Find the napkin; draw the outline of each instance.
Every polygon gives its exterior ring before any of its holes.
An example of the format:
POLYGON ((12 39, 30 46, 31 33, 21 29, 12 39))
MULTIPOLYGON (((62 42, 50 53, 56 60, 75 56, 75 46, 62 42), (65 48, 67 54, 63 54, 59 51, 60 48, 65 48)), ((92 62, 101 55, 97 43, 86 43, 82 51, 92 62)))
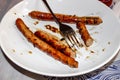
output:
POLYGON ((116 3, 113 8, 113 12, 114 12, 116 16, 119 20, 120 22, 120 1, 116 3))
POLYGON ((114 61, 110 66, 105 66, 97 70, 87 74, 79 76, 71 77, 62 78, 54 77, 46 77, 48 76, 44 77, 48 80, 120 80, 120 60, 116 60, 118 61, 114 61))

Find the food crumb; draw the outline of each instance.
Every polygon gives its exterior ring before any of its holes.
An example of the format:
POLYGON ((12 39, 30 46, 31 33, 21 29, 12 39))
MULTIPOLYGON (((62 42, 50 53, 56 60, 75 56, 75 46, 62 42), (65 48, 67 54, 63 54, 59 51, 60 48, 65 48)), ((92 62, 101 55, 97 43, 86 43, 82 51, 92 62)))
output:
POLYGON ((105 48, 103 48, 102 50, 104 53, 105 49, 105 48))
POLYGON ((59 29, 53 26, 49 25, 45 25, 46 29, 53 31, 51 32, 59 33, 60 32, 59 29))
POLYGON ((84 46, 83 44, 83 47, 85 47, 85 50, 88 51, 89 50, 88 47, 84 46))
POLYGON ((13 14, 16 15, 16 13, 13 14))
POLYGON ((28 51, 29 54, 32 54, 32 51, 28 51))
POLYGON ((90 52, 92 53, 96 53, 95 52, 91 50, 90 52))
POLYGON ((89 59, 90 57, 91 56, 86 56, 86 59, 89 59))
POLYGON ((94 32, 94 34, 98 34, 100 32, 95 31, 97 32, 94 32))
POLYGON ((76 33, 79 33, 79 30, 76 30, 76 33))
POLYGON ((36 21, 35 20, 34 25, 36 25, 40 22, 38 21, 36 21))
POLYGON ((95 29, 97 27, 91 27, 91 29, 88 29, 91 31, 95 29))
POLYGON ((112 43, 108 42, 109 45, 112 43))
POLYGON ((13 50, 11 51, 15 53, 16 52, 15 49, 11 49, 13 50))

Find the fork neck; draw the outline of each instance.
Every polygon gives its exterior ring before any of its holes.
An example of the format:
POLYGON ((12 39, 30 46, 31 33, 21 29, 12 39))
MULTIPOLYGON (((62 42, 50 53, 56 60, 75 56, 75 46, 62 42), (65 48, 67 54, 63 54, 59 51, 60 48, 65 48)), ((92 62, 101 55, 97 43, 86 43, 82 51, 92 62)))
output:
POLYGON ((61 25, 62 24, 54 14, 52 11, 51 14, 52 14, 55 21, 58 25, 61 25))
POLYGON ((58 25, 61 25, 61 23, 55 15, 49 5, 46 0, 43 0, 43 1, 52 15, 55 21, 58 25))

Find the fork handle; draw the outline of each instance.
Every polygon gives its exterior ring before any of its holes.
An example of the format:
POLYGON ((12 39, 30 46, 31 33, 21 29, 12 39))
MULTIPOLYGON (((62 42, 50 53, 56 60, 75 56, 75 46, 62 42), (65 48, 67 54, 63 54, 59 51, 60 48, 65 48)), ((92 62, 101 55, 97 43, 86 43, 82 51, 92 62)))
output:
POLYGON ((57 24, 61 25, 61 23, 57 18, 50 7, 47 1, 45 0, 43 0, 44 3, 52 15, 54 19, 57 24))

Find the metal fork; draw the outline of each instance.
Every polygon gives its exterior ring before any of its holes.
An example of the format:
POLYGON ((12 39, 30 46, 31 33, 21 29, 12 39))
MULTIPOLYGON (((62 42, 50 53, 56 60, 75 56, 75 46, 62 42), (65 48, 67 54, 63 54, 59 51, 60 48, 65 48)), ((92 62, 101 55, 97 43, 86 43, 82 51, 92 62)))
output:
POLYGON ((55 21, 59 26, 59 27, 61 34, 65 40, 72 50, 76 50, 75 51, 79 49, 80 46, 81 48, 81 42, 77 36, 74 30, 69 26, 60 22, 55 15, 51 9, 49 5, 46 0, 43 0, 44 3, 50 12, 52 14, 55 21))

